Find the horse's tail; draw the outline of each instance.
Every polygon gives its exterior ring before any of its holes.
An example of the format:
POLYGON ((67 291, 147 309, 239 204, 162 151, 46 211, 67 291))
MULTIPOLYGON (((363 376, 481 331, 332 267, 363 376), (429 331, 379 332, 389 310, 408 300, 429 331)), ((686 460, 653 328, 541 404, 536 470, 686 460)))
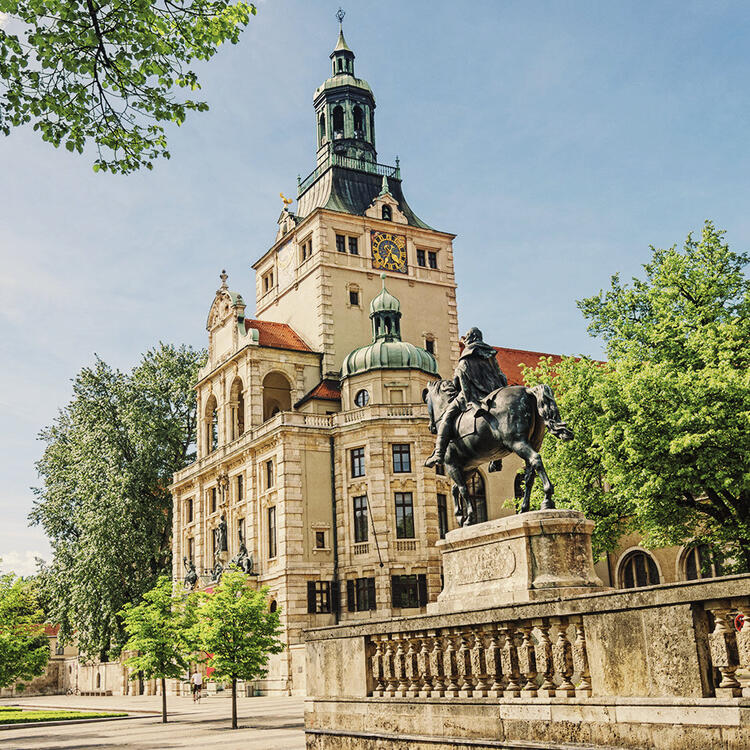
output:
POLYGON ((540 416, 543 420, 546 427, 554 436, 563 440, 572 440, 574 435, 572 430, 561 419, 558 407, 551 388, 546 384, 540 384, 526 390, 535 397, 537 404, 537 409, 540 416))

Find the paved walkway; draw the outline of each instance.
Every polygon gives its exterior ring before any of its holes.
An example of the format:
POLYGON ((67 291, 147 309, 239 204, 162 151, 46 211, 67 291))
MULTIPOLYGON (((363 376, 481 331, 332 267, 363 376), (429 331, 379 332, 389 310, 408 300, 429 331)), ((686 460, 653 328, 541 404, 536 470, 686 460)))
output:
POLYGON ((132 750, 172 750, 180 748, 219 748, 229 750, 304 750, 303 697, 268 697, 238 698, 238 730, 231 730, 231 700, 223 696, 204 697, 199 704, 193 704, 191 697, 168 696, 168 724, 162 724, 160 717, 147 716, 161 711, 161 696, 118 697, 54 696, 0 699, 0 706, 17 704, 27 707, 127 711, 141 718, 60 726, 36 726, 22 729, 0 730, 0 746, 5 750, 69 750, 77 748, 98 748, 132 750))

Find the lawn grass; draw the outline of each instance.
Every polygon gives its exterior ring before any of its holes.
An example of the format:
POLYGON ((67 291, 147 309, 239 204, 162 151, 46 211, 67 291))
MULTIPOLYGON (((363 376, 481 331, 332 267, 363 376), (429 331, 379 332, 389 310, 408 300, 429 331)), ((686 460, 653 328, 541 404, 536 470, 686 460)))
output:
POLYGON ((123 712, 117 713, 110 713, 83 711, 51 710, 23 710, 13 707, 2 707, 0 715, 0 725, 5 724, 52 721, 95 718, 128 716, 123 712))

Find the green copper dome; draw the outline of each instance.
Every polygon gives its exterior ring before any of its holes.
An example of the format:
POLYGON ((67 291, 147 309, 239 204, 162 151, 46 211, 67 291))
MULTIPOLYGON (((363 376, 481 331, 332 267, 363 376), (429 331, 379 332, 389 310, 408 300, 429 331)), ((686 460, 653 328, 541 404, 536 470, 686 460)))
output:
POLYGON ((345 358, 342 367, 342 378, 376 369, 417 369, 437 376, 437 363, 433 355, 421 348, 401 340, 400 327, 400 301, 389 293, 385 286, 386 274, 380 274, 383 281, 383 289, 370 303, 370 317, 373 322, 373 340, 371 344, 354 350, 345 358))
POLYGON ((383 287, 381 291, 370 303, 370 318, 374 313, 381 312, 400 312, 400 304, 399 300, 389 293, 385 286, 386 273, 382 273, 381 278, 383 281, 383 287))

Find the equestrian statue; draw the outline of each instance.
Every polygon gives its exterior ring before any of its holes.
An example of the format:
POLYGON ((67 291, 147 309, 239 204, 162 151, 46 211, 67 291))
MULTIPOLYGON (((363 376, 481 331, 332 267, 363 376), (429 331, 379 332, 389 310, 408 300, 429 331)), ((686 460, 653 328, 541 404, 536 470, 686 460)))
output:
POLYGON ((476 509, 474 501, 467 493, 466 478, 479 466, 489 461, 489 472, 501 470, 503 458, 513 452, 525 461, 524 494, 520 512, 527 512, 530 507, 530 496, 535 475, 539 475, 543 483, 545 497, 541 509, 555 509, 553 498, 554 488, 545 470, 539 451, 546 429, 562 440, 572 440, 573 433, 562 420, 551 388, 544 383, 533 387, 510 386, 496 359, 496 350, 484 342, 480 330, 473 326, 461 340, 464 346, 452 380, 432 381, 425 390, 423 396, 428 408, 431 432, 437 434, 435 450, 425 463, 428 468, 442 464, 453 482, 454 510, 459 525, 467 526, 476 522, 476 509))

